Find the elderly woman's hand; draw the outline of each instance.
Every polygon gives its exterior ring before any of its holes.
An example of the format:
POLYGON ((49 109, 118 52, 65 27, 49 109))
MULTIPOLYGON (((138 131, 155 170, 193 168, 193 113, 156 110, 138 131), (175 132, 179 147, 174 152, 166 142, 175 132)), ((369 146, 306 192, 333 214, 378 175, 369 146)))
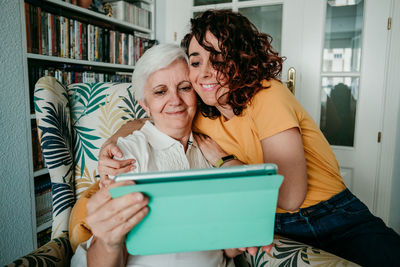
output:
POLYGON ((124 243, 125 235, 145 217, 148 213, 148 198, 141 193, 140 192, 128 194, 119 198, 112 199, 108 191, 109 188, 135 184, 131 181, 115 182, 109 186, 101 188, 96 194, 91 197, 87 204, 87 214, 86 221, 97 241, 101 241, 102 245, 109 251, 121 249, 124 247, 124 243))

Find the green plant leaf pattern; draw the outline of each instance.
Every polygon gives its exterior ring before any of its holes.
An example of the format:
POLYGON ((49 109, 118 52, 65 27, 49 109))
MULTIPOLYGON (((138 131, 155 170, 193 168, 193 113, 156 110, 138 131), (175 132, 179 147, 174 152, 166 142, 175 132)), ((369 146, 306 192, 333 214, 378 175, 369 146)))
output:
POLYGON ((105 104, 104 100, 107 95, 101 93, 109 88, 109 84, 101 83, 88 83, 86 84, 77 84, 69 88, 68 87, 68 92, 71 105, 71 110, 73 125, 78 125, 81 118, 97 110, 100 106, 105 104))
POLYGON ((81 176, 83 175, 85 163, 85 158, 86 156, 95 161, 97 161, 97 158, 93 155, 92 150, 94 149, 98 149, 98 147, 94 146, 91 141, 100 139, 101 138, 95 135, 89 133, 94 131, 95 130, 85 127, 79 126, 75 126, 73 129, 73 134, 74 140, 73 142, 74 146, 75 158, 75 162, 79 164, 81 167, 81 176))
POLYGON ((143 108, 139 105, 138 101, 134 98, 132 86, 130 86, 126 89, 128 94, 128 98, 123 96, 120 97, 122 101, 126 104, 126 108, 125 106, 119 106, 119 108, 123 110, 129 116, 123 116, 122 119, 124 120, 128 120, 142 118, 147 117, 147 114, 143 108))

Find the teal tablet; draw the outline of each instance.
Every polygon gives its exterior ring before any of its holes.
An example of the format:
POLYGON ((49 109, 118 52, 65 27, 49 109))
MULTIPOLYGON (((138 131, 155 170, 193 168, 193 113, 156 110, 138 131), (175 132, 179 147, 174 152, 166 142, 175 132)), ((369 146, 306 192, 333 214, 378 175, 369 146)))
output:
POLYGON ((266 245, 271 243, 273 239, 275 213, 279 188, 284 177, 276 174, 276 166, 272 164, 261 164, 259 165, 248 165, 231 167, 167 172, 155 172, 143 174, 137 174, 123 175, 125 181, 129 177, 136 181, 137 185, 127 186, 110 189, 111 197, 116 198, 134 192, 142 192, 149 197, 149 213, 141 222, 128 233, 126 243, 128 252, 133 255, 145 255, 234 248, 266 245), (140 176, 148 178, 135 179, 140 176))

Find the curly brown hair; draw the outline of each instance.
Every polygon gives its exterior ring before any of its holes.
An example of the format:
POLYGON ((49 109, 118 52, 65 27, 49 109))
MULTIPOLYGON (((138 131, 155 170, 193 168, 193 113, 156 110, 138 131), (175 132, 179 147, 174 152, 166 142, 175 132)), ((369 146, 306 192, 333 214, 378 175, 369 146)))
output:
MULTIPOLYGON (((239 13, 233 12, 229 10, 207 10, 199 16, 191 20, 191 32, 186 35, 181 43, 187 54, 190 42, 194 37, 203 48, 210 52, 210 60, 213 67, 217 72, 217 81, 222 85, 229 88, 227 102, 233 109, 234 115, 241 115, 243 111, 256 93, 263 88, 260 83, 263 80, 278 79, 282 69, 282 65, 284 58, 279 56, 271 45, 272 37, 267 34, 259 32, 255 26, 244 16, 239 13), (219 47, 220 51, 216 51, 205 39, 206 34, 209 30, 218 40, 219 47), (223 84, 218 78, 219 77, 224 77, 223 84), (224 60, 221 62, 221 56, 224 60)), ((220 113, 216 107, 207 105, 198 97, 199 101, 199 109, 204 116, 214 118, 219 117, 220 113)))

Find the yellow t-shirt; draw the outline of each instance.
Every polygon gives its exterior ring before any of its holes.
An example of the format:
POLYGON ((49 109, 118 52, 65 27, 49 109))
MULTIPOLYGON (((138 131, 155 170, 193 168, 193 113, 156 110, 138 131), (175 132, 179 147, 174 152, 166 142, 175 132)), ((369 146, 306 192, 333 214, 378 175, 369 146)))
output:
MULTIPOLYGON (((228 121, 222 116, 214 120, 205 117, 198 113, 194 125, 195 130, 210 136, 229 154, 233 154, 246 164, 258 164, 264 162, 261 140, 272 136, 288 129, 296 127, 300 130, 302 138, 307 166, 308 182, 308 188, 305 200, 301 206, 303 208, 311 206, 328 199, 345 189, 345 185, 341 176, 338 163, 334 154, 322 133, 311 117, 297 101, 291 92, 283 84, 276 80, 262 81, 262 86, 270 88, 260 90, 253 98, 248 106, 243 112, 241 116, 235 116, 228 121)), ((278 208, 276 212, 289 212, 278 208)))

